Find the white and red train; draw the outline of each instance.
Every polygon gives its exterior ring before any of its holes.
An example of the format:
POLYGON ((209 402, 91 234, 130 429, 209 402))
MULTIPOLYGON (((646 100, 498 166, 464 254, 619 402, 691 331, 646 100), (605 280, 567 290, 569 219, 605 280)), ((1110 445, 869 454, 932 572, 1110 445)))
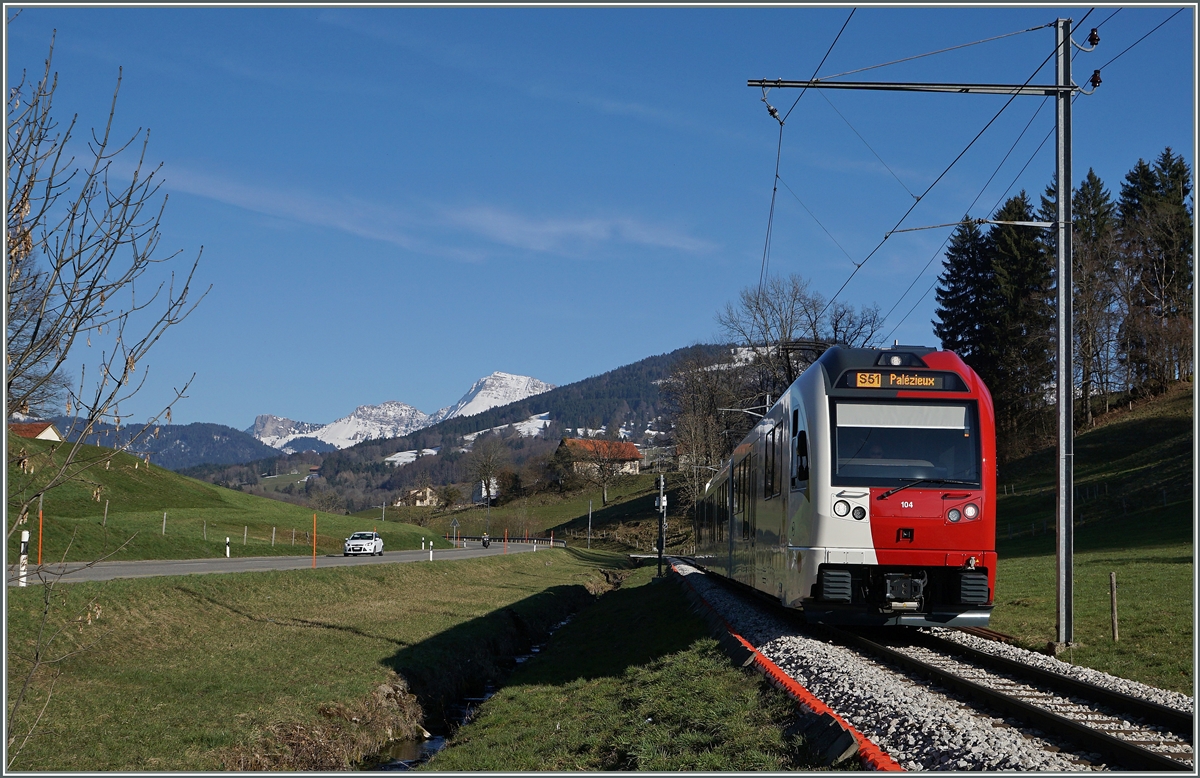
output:
POLYGON ((808 620, 829 623, 875 625, 985 626, 989 621, 995 588, 995 438, 992 397, 978 375, 953 352, 899 345, 881 349, 829 348, 766 412, 707 486, 696 511, 694 561, 709 571, 741 582, 804 612, 808 620))

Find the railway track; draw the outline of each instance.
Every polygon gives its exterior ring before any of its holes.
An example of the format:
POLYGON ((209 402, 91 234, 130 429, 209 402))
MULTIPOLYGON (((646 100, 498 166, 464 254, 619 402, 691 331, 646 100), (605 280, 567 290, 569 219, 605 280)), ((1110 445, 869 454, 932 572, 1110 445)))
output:
POLYGON ((993 639, 985 641, 978 631, 943 631, 950 640, 935 639, 928 632, 909 629, 875 631, 867 636, 804 623, 801 616, 754 592, 685 564, 675 568, 732 630, 751 644, 757 651, 909 771, 962 770, 1049 772, 1100 770, 1194 771, 1192 699, 1061 662, 993 639))
POLYGON ((1192 739, 1194 719, 1191 714, 929 635, 912 631, 895 634, 860 632, 824 627, 836 640, 906 671, 926 678, 1004 716, 1019 719, 1043 733, 1063 739, 1086 762, 1095 763, 1097 756, 1108 769, 1195 772, 1192 739))

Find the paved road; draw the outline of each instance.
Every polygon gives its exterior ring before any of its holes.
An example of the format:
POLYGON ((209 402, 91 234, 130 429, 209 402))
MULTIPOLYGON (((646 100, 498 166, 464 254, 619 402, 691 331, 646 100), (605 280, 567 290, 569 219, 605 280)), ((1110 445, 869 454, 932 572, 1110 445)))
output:
MULTIPOLYGON (((309 556, 285 556, 172 560, 124 561, 99 562, 89 567, 79 563, 44 565, 42 569, 51 574, 67 573, 60 578, 64 582, 97 581, 126 578, 217 573, 231 573, 312 568, 313 558, 309 556)), ((381 557, 361 556, 322 555, 315 559, 318 568, 429 561, 430 551, 386 551, 381 557)), ((453 560, 505 554, 504 542, 493 542, 490 548, 485 550, 476 542, 464 549, 438 548, 433 551, 433 560, 453 560)), ((507 553, 519 553, 533 551, 533 544, 508 542, 507 553)), ((9 567, 6 580, 9 586, 17 585, 17 571, 14 565, 9 567)), ((28 567, 28 583, 35 584, 40 582, 35 564, 28 567)))

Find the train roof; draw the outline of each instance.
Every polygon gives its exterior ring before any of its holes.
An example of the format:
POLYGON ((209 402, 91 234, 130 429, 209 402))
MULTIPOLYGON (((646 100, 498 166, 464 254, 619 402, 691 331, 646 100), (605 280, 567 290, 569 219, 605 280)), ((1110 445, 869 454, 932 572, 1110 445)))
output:
POLYGON ((831 379, 835 379, 847 370, 882 366, 927 367, 921 357, 939 351, 935 348, 924 346, 909 346, 895 345, 890 347, 880 348, 852 348, 833 346, 826 350, 817 360, 831 379), (884 361, 896 356, 901 360, 900 363, 884 361))

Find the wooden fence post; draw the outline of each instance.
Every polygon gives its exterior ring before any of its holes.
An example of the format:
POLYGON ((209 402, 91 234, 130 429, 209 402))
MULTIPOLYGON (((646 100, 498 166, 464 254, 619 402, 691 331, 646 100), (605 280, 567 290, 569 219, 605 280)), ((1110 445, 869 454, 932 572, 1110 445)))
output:
POLYGON ((1116 576, 1115 572, 1110 572, 1110 588, 1111 614, 1112 634, 1114 642, 1118 642, 1119 638, 1118 626, 1117 603, 1117 592, 1116 576))

